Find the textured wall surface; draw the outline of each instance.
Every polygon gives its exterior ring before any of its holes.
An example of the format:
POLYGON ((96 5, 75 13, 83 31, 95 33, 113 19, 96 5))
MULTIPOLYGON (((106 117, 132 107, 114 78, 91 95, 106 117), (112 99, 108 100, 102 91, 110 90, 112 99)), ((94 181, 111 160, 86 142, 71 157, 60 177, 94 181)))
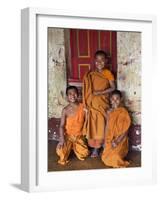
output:
MULTIPOLYGON (((125 104, 132 113, 133 119, 133 124, 141 124, 141 111, 140 113, 141 107, 141 33, 129 32, 117 32, 117 58, 118 66, 117 77, 117 81, 118 89, 124 92, 125 96, 125 104)), ((48 57, 48 76, 49 80, 48 85, 48 103, 49 117, 56 117, 56 118, 60 117, 62 108, 67 104, 65 99, 66 79, 66 69, 65 52, 64 29, 48 28, 48 42, 49 48, 48 57)))
POLYGON ((132 117, 134 125, 135 124, 141 124, 141 33, 131 32, 118 32, 117 35, 117 57, 118 67, 117 76, 117 80, 118 90, 119 88, 123 92, 125 96, 124 100, 125 104, 132 113, 132 117))
POLYGON ((59 118, 61 115, 62 108, 67 104, 65 97, 66 82, 66 65, 65 56, 64 37, 64 29, 48 28, 48 117, 50 118, 52 117, 59 118))

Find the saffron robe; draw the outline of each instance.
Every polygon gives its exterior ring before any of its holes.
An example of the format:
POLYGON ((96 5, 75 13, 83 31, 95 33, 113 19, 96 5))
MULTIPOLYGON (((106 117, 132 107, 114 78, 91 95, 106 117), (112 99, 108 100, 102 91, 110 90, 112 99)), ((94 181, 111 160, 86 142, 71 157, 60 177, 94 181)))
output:
POLYGON ((72 149, 79 160, 83 160, 88 156, 89 152, 88 153, 88 148, 85 142, 82 134, 82 130, 84 121, 84 115, 83 104, 80 104, 74 116, 69 116, 66 118, 65 131, 65 135, 64 137, 65 141, 63 147, 59 148, 57 146, 56 151, 57 155, 61 158, 58 161, 58 163, 64 165, 68 163, 68 158, 71 151, 72 149))
POLYGON ((85 122, 83 132, 86 136, 87 137, 89 146, 93 147, 98 148, 101 146, 104 139, 104 133, 106 117, 106 113, 109 108, 109 96, 108 94, 104 95, 93 95, 93 91, 102 91, 108 89, 110 86, 109 82, 110 80, 114 81, 114 77, 112 74, 108 69, 103 69, 102 73, 94 71, 86 74, 85 75, 83 79, 83 103, 86 108, 87 108, 88 112, 87 118, 85 122))
POLYGON ((113 149, 111 144, 113 140, 117 139, 120 135, 125 134, 128 130, 130 126, 131 122, 131 120, 127 110, 125 108, 121 107, 120 107, 110 112, 108 118, 108 124, 107 131, 105 139, 105 147, 101 158, 105 165, 116 168, 123 167, 127 167, 129 164, 129 162, 124 160, 124 157, 127 155, 128 151, 128 138, 127 133, 121 142, 114 148, 113 149))

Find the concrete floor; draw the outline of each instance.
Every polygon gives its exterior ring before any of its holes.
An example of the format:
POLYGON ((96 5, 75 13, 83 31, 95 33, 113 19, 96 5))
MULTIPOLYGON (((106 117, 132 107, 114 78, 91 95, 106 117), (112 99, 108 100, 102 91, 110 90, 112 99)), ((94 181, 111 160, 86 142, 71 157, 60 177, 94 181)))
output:
MULTIPOLYGON (((48 170, 49 172, 56 171, 61 171, 74 170, 78 170, 97 169, 101 169, 110 168, 106 166, 105 166, 101 160, 100 157, 96 158, 87 157, 86 160, 82 161, 78 160, 74 154, 72 152, 70 155, 70 162, 65 166, 61 166, 61 165, 57 163, 58 157, 55 152, 56 146, 58 142, 53 140, 49 140, 48 145, 48 170)), ((141 165, 141 152, 135 151, 130 151, 127 156, 126 159, 132 161, 129 163, 131 163, 129 167, 140 167, 141 165)))

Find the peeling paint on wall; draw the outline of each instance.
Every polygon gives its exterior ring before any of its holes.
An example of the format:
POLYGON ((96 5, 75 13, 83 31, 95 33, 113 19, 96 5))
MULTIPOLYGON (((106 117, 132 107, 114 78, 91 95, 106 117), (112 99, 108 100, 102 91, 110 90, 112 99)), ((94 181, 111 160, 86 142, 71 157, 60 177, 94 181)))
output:
POLYGON ((119 90, 123 91, 123 92, 125 96, 125 106, 131 111, 132 115, 132 119, 134 124, 141 124, 141 33, 131 32, 117 32, 117 59, 118 63, 117 80, 117 85, 119 90))
POLYGON ((65 57, 64 36, 64 29, 50 28, 48 28, 48 117, 51 118, 53 117, 58 118, 61 116, 61 112, 63 107, 67 104, 65 96, 65 92, 67 83, 66 78, 66 64, 65 57))

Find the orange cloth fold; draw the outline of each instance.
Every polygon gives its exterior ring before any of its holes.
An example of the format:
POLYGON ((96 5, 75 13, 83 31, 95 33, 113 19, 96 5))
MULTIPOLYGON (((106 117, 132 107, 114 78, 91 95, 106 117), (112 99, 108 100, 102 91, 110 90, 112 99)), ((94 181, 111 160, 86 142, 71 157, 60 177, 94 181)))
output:
POLYGON ((85 75, 83 79, 83 103, 86 108, 87 108, 88 112, 88 114, 84 125, 83 132, 88 137, 86 138, 90 140, 89 146, 94 147, 97 142, 96 148, 100 147, 103 141, 104 137, 105 122, 106 116, 106 112, 109 108, 109 95, 93 95, 93 91, 102 91, 108 89, 110 86, 109 82, 110 80, 114 80, 114 78, 112 74, 109 70, 105 69, 104 69, 102 73, 94 71, 95 72, 90 72, 85 75), (95 141, 97 140, 101 141, 99 142, 100 144, 98 146, 98 142, 95 141), (94 140, 93 143, 91 140, 94 140))
POLYGON ((65 138, 65 142, 63 146, 64 147, 58 148, 56 148, 56 152, 59 157, 58 163, 62 165, 64 165, 68 163, 69 162, 68 158, 71 151, 72 150, 73 150, 76 156, 79 160, 84 160, 89 154, 88 148, 86 144, 82 135, 77 136, 67 135, 65 138))
POLYGON ((128 151, 128 136, 126 135, 122 141, 114 148, 112 148, 111 143, 113 140, 117 139, 120 135, 125 134, 128 130, 130 126, 131 122, 131 120, 127 110, 125 108, 121 107, 116 109, 109 114, 108 122, 108 126, 106 135, 105 140, 105 148, 102 154, 102 161, 103 161, 105 165, 116 168, 123 167, 127 167, 129 164, 129 162, 124 160, 124 157, 127 155, 128 151))
POLYGON ((68 116, 66 120, 65 131, 66 134, 71 135, 75 135, 75 136, 83 134, 82 133, 82 128, 83 128, 85 113, 84 115, 83 105, 84 104, 80 103, 76 112, 75 115, 71 116, 68 116))
POLYGON ((89 152, 88 153, 88 148, 82 134, 82 130, 84 122, 84 114, 83 105, 84 104, 80 103, 76 112, 75 115, 71 116, 69 116, 66 118, 65 131, 65 135, 64 137, 65 141, 63 147, 59 148, 57 146, 56 151, 56 152, 59 157, 58 163, 64 165, 68 163, 68 158, 71 151, 73 150, 76 156, 79 160, 83 160, 88 156, 89 152))

